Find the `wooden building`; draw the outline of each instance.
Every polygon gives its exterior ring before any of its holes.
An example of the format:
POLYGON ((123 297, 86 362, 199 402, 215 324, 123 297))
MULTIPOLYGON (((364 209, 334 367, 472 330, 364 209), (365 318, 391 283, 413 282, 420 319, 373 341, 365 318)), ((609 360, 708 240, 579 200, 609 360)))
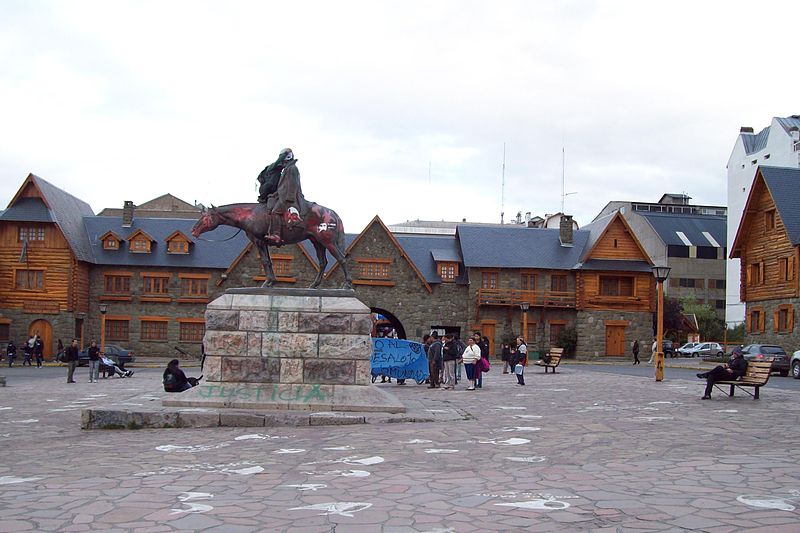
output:
POLYGON ((782 345, 789 353, 796 348, 800 337, 794 329, 795 310, 800 302, 800 283, 798 279, 798 265, 800 261, 800 169, 792 168, 760 166, 757 171, 739 225, 731 252, 731 258, 739 258, 741 265, 740 296, 745 305, 746 343, 773 344, 782 345))

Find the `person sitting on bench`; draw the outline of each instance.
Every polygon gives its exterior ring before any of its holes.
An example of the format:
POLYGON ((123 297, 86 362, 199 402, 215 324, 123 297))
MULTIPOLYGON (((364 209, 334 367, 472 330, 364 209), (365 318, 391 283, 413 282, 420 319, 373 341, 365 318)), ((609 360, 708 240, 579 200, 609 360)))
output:
POLYGON ((130 377, 135 373, 131 370, 123 370, 118 367, 111 359, 104 355, 100 357, 102 362, 108 369, 109 367, 112 371, 112 375, 117 374, 120 378, 130 377))
POLYGON ((737 346, 732 351, 730 362, 724 366, 720 365, 708 372, 696 374, 698 378, 707 380, 707 383, 704 395, 701 399, 706 400, 711 398, 711 392, 715 383, 719 381, 735 381, 745 374, 747 367, 747 361, 744 359, 742 349, 737 346))

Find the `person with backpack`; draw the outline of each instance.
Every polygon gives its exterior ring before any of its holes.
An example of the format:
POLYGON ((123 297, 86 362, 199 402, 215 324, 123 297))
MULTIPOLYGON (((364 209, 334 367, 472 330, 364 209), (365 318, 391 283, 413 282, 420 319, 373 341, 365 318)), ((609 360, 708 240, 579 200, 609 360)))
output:
POLYGON ((6 351, 8 359, 8 366, 11 367, 15 359, 17 351, 17 348, 13 340, 9 340, 6 351))
POLYGON ((178 393, 189 389, 197 385, 199 378, 188 378, 179 367, 179 359, 173 359, 168 364, 163 374, 163 378, 162 383, 166 392, 174 392, 178 393))
POLYGON ((37 334, 34 339, 33 350, 33 354, 38 368, 42 368, 43 360, 43 356, 44 346, 43 342, 37 334))
POLYGON ((24 343, 23 348, 23 361, 22 366, 32 366, 31 358, 33 353, 33 348, 35 341, 33 336, 29 336, 28 340, 24 343))

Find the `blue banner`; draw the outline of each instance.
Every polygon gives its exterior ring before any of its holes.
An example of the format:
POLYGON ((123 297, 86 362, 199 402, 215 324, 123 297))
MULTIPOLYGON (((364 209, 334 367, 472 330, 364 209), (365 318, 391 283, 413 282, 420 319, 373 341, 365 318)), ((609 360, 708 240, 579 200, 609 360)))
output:
POLYGON ((427 358, 422 344, 417 342, 399 339, 387 338, 373 338, 373 354, 371 358, 371 372, 373 377, 382 375, 399 379, 413 379, 419 383, 423 382, 428 378, 429 374, 427 358))

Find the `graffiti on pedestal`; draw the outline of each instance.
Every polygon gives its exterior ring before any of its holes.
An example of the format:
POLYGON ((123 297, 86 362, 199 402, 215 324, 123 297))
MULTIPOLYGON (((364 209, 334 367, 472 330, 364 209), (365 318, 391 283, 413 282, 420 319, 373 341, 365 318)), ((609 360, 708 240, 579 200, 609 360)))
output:
POLYGON ((295 385, 279 384, 274 384, 270 386, 236 386, 214 385, 201 385, 197 387, 199 396, 203 398, 223 398, 235 400, 272 401, 282 401, 300 403, 308 403, 312 401, 326 401, 326 394, 319 384, 299 384, 295 385))
POLYGON ((413 379, 419 383, 425 382, 429 375, 427 358, 422 343, 392 338, 373 338, 373 353, 371 359, 371 373, 373 377, 382 375, 399 379, 413 379))

